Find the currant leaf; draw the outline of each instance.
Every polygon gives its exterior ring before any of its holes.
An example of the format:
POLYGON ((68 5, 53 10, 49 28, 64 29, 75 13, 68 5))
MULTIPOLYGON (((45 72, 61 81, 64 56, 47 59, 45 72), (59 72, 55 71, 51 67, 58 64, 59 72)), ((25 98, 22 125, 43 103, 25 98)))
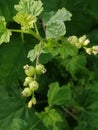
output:
POLYGON ((14 6, 17 11, 20 12, 25 12, 29 14, 33 14, 31 15, 36 16, 40 15, 40 14, 43 10, 42 4, 43 5, 41 1, 42 0, 36 0, 38 1, 32 0, 20 0, 18 5, 16 5, 14 6))
POLYGON ((12 35, 10 29, 9 31, 6 27, 6 22, 4 17, 2 16, 0 16, 0 43, 1 45, 4 41, 6 43, 10 41, 10 36, 12 35))
POLYGON ((60 87, 58 83, 59 82, 54 82, 56 83, 53 83, 49 85, 48 98, 48 104, 51 105, 65 105, 69 103, 71 99, 71 91, 69 86, 64 86, 60 87))
POLYGON ((21 29, 24 30, 30 30, 28 29, 35 27, 33 25, 36 21, 36 17, 31 15, 32 14, 28 14, 24 12, 19 12, 16 14, 17 15, 12 18, 19 24, 21 24, 21 29))
POLYGON ((66 33, 66 28, 64 22, 65 21, 70 21, 71 19, 72 14, 64 8, 60 9, 54 14, 55 13, 49 13, 49 18, 47 16, 45 21, 45 16, 43 20, 44 21, 46 22, 44 23, 46 27, 46 38, 56 38, 62 36, 66 33), (49 19, 49 20, 48 22, 47 19, 49 19))

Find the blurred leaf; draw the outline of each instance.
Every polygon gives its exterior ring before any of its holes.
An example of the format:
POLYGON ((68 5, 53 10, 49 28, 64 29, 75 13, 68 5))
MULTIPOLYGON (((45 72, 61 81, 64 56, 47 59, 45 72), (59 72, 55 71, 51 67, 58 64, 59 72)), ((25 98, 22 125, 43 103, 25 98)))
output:
POLYGON ((13 87, 15 86, 18 87, 20 82, 20 85, 23 81, 24 77, 23 67, 27 62, 27 53, 29 49, 31 46, 31 45, 30 43, 27 47, 27 44, 23 44, 21 43, 21 39, 15 35, 17 37, 13 38, 12 38, 11 42, 6 45, 5 44, 0 47, 0 84, 5 85, 3 86, 13 87))
POLYGON ((48 104, 51 105, 64 105, 68 104, 71 99, 71 91, 70 86, 66 85, 68 86, 64 86, 60 87, 58 83, 59 82, 54 82, 56 83, 53 83, 49 85, 48 96, 48 104))
POLYGON ((66 69, 69 73, 70 71, 70 75, 71 74, 73 78, 76 78, 80 72, 82 74, 83 73, 84 74, 88 73, 88 71, 86 67, 86 59, 85 55, 77 55, 75 56, 71 57, 73 58, 68 58, 63 62, 62 63, 62 64, 66 69))
POLYGON ((45 12, 56 11, 57 11, 58 7, 60 3, 59 0, 49 0, 51 1, 46 0, 42 0, 45 12))
MULTIPOLYGON (((36 129, 36 130, 38 129, 40 125, 40 121, 39 120, 35 114, 35 110, 33 109, 26 108, 28 107, 26 106, 25 105, 24 99, 21 99, 21 97, 8 97, 4 99, 3 100, 3 96, 0 100, 0 129, 9 130, 31 130, 36 129)), ((40 130, 43 130, 44 128, 43 124, 41 124, 40 130)))
POLYGON ((24 130, 26 125, 28 124, 23 120, 19 118, 14 118, 11 123, 11 125, 10 130, 14 130, 12 129, 17 130, 24 130))
POLYGON ((92 90, 94 89, 86 88, 85 89, 78 93, 77 94, 77 100, 79 107, 78 109, 77 107, 77 116, 80 123, 78 124, 80 125, 79 128, 75 129, 77 130, 81 127, 80 126, 86 130, 86 129, 93 130, 93 129, 96 130, 98 129, 98 124, 97 126, 98 122, 98 110, 97 112, 98 108, 98 93, 97 93, 94 91, 92 90), (83 121, 84 123, 81 122, 83 121))
MULTIPOLYGON (((67 28, 67 33, 68 37, 70 35, 76 35, 81 36, 81 35, 89 33, 89 30, 90 32, 92 28, 94 24, 94 22, 95 22, 93 17, 89 15, 88 10, 89 1, 91 1, 91 5, 92 7, 92 0, 86 0, 88 1, 80 0, 75 1, 77 0, 60 0, 58 8, 64 7, 72 13, 72 17, 71 22, 67 22, 66 24, 67 28)), ((97 3, 97 0, 96 1, 96 2, 94 1, 93 3, 97 3)), ((91 9, 90 11, 92 11, 91 9)))
POLYGON ((50 129, 55 130, 64 130, 65 129, 70 130, 67 122, 63 117, 61 113, 57 110, 52 108, 53 109, 46 107, 45 109, 45 113, 44 111, 40 113, 37 113, 37 116, 41 119, 43 123, 46 127, 47 130, 52 130, 50 129), (61 124, 63 125, 60 125, 61 124))
POLYGON ((89 14, 90 15, 98 21, 98 8, 97 7, 98 1, 96 0, 95 1, 89 0, 87 7, 87 11, 89 14))
POLYGON ((0 15, 4 16, 6 19, 6 21, 10 22, 8 21, 13 21, 12 17, 15 15, 14 4, 15 4, 19 1, 17 0, 2 0, 4 1, 0 0, 0 15))

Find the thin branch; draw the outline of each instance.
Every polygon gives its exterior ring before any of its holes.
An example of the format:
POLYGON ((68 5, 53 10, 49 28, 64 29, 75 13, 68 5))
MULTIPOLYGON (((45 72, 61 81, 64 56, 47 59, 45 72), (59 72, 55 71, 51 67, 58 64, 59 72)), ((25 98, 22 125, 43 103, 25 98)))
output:
POLYGON ((62 109, 71 116, 76 120, 77 120, 77 117, 74 115, 69 111, 68 110, 68 109, 62 106, 62 109))
POLYGON ((12 32, 22 33, 29 34, 30 34, 34 36, 34 37, 40 41, 44 39, 39 35, 35 33, 35 32, 31 30, 27 31, 22 30, 10 29, 8 29, 12 32))

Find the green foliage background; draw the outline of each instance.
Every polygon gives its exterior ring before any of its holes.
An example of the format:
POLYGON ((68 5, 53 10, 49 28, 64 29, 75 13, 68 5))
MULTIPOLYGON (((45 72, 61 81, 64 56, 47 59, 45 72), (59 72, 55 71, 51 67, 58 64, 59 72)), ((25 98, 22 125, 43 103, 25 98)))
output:
MULTIPOLYGON (((80 53, 77 57, 77 50, 73 49, 71 50, 72 58, 69 57, 65 60, 61 62, 61 59, 52 59, 50 55, 46 57, 42 55, 41 59, 40 59, 42 63, 46 65, 48 71, 43 78, 39 77, 39 81, 41 86, 37 94, 38 101, 47 100, 47 97, 49 98, 47 103, 40 104, 40 103, 33 108, 29 110, 26 105, 26 99, 21 96, 21 91, 23 87, 23 83, 25 76, 23 69, 24 64, 31 63, 27 58, 28 51, 33 48, 36 43, 37 43, 36 39, 32 39, 30 36, 26 35, 24 45, 21 41, 20 35, 15 33, 11 38, 10 43, 0 45, 0 130, 60 130, 98 130, 98 70, 98 55, 94 56, 88 56, 85 54, 80 53), (76 114, 78 121, 74 119, 67 115, 64 117, 63 115, 65 110, 61 107, 60 109, 57 105, 68 105, 70 112, 75 105, 75 110, 77 110, 76 114), (74 87, 73 94, 75 90, 75 92, 73 100, 71 100, 71 92, 68 86, 63 86, 63 89, 59 88, 65 83, 68 83, 70 80, 70 84, 74 87), (43 112, 45 106, 49 105, 47 104, 56 106, 50 109, 43 112), (57 100, 56 98, 60 98, 61 95, 63 99, 57 100), (81 86, 86 86, 84 90, 81 86), (56 82, 50 85, 51 82, 56 82), (47 90, 49 92, 46 96, 47 90), (56 83, 57 80, 60 84, 56 83), (53 89, 52 86, 56 86, 53 89), (63 93, 64 90, 67 93, 63 93), (50 89, 48 90, 48 85, 50 89), (72 124, 69 122, 73 122, 72 124), (54 95, 53 90, 55 93, 54 95)), ((64 7, 72 13, 72 20, 66 23, 67 32, 66 36, 75 35, 80 36, 86 34, 90 40, 92 45, 98 45, 98 0, 85 0, 87 1, 81 0, 42 0, 46 12, 51 11, 56 11, 60 8, 64 7)), ((15 14, 14 6, 19 0, 4 0, 0 2, 0 15, 5 16, 8 28, 18 28, 18 25, 14 23, 12 18, 15 14)), ((63 56, 65 51, 66 52, 64 57, 70 56, 69 52, 65 48, 61 51, 63 56)), ((71 48, 71 46, 67 46, 67 48, 71 48)), ((40 26, 40 33, 42 30, 40 26)))

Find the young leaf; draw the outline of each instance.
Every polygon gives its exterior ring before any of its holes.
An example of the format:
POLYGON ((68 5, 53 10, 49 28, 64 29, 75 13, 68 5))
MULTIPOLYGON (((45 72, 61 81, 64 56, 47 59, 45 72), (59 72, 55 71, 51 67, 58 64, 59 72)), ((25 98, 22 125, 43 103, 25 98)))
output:
POLYGON ((41 1, 42 0, 36 0, 38 1, 32 0, 20 0, 18 5, 16 5, 14 6, 17 11, 20 12, 24 12, 28 14, 32 14, 32 16, 38 16, 43 10, 42 4, 43 5, 41 1))
POLYGON ((61 40, 62 43, 60 47, 60 54, 62 59, 66 59, 67 57, 72 56, 70 57, 77 55, 78 53, 78 49, 74 46, 70 44, 69 43, 65 38, 62 38, 62 42, 61 40))
POLYGON ((53 83, 49 85, 48 96, 48 104, 51 105, 65 105, 69 103, 71 99, 71 91, 70 86, 67 85, 65 86, 60 87, 58 83, 59 82, 54 82, 56 83, 53 83))
POLYGON ((62 112, 60 112, 57 110, 52 108, 52 109, 47 107, 44 109, 46 110, 40 113, 36 113, 38 117, 42 120, 43 124, 45 125, 47 130, 62 130, 66 129, 69 130, 69 127, 67 122, 63 117, 61 113, 62 112), (61 124, 63 125, 60 125, 61 124))
POLYGON ((23 30, 30 30, 28 29, 35 27, 33 25, 36 21, 36 17, 31 15, 32 14, 28 14, 24 12, 19 12, 16 14, 17 15, 13 17, 15 21, 19 24, 21 24, 22 31, 23 30))
POLYGON ((10 38, 11 34, 12 35, 10 31, 6 28, 6 22, 4 17, 2 16, 0 16, 0 44, 4 43, 2 42, 7 42, 5 43, 9 42, 10 38))
POLYGON ((42 53, 41 46, 40 42, 39 44, 35 45, 34 49, 30 50, 28 53, 27 58, 28 58, 33 62, 37 56, 41 53, 42 53))
POLYGON ((88 69, 86 67, 86 59, 85 55, 77 55, 75 56, 71 57, 73 58, 68 58, 63 62, 62 63, 62 64, 66 69, 69 73, 70 71, 70 75, 71 74, 73 78, 76 78, 81 71, 81 74, 87 74, 88 73, 88 69))
POLYGON ((72 17, 71 13, 64 8, 60 9, 54 14, 55 13, 49 13, 49 18, 47 16, 46 19, 50 19, 48 20, 50 21, 45 20, 45 17, 44 17, 43 21, 46 23, 44 23, 46 27, 46 38, 56 38, 62 36, 66 33, 66 29, 65 26, 64 21, 68 21, 71 20, 71 15, 72 17))
POLYGON ((22 100, 22 98, 15 95, 13 95, 17 97, 7 97, 3 99, 3 98, 4 97, 0 98, 0 130, 34 130, 32 129, 37 130, 40 128, 40 130, 44 130, 45 129, 44 126, 39 119, 35 114, 35 110, 34 109, 30 109, 26 107, 28 106, 25 106, 25 102, 23 98, 22 100))
POLYGON ((24 119, 19 118, 15 118, 11 121, 10 130, 14 130, 12 129, 17 130, 24 130, 25 129, 27 125, 26 121, 22 120, 24 119))
POLYGON ((10 44, 8 44, 5 46, 1 46, 0 49, 0 85, 3 84, 4 86, 8 86, 8 88, 12 87, 14 88, 15 86, 18 87, 20 83, 19 83, 20 81, 23 82, 22 79, 23 81, 24 77, 23 66, 26 64, 27 60, 27 55, 28 51, 31 47, 31 45, 30 44, 26 45, 28 44, 21 44, 21 40, 15 33, 15 38, 12 38, 10 44))
POLYGON ((34 49, 33 49, 29 51, 27 57, 28 58, 29 58, 31 62, 32 60, 32 63, 35 59, 37 55, 35 53, 34 49))
POLYGON ((15 17, 14 15, 14 19, 17 23, 21 24, 22 30, 30 30, 28 29, 33 28, 33 24, 36 22, 37 18, 36 18, 42 11, 43 10, 42 3, 40 0, 34 1, 36 0, 20 0, 19 3, 19 4, 14 6, 15 8, 18 12, 16 15, 15 17))
POLYGON ((60 46, 58 42, 56 40, 52 39, 48 39, 46 43, 43 44, 42 48, 42 52, 45 53, 49 53, 54 57, 58 55, 60 51, 60 46), (55 50, 55 51, 54 52, 54 50, 55 50))
POLYGON ((19 0, 0 0, 0 15, 6 17, 6 21, 8 22, 12 22, 13 21, 12 17, 14 16, 16 12, 13 7, 15 3, 16 4, 19 0), (6 8, 5 6, 6 4, 6 8))

